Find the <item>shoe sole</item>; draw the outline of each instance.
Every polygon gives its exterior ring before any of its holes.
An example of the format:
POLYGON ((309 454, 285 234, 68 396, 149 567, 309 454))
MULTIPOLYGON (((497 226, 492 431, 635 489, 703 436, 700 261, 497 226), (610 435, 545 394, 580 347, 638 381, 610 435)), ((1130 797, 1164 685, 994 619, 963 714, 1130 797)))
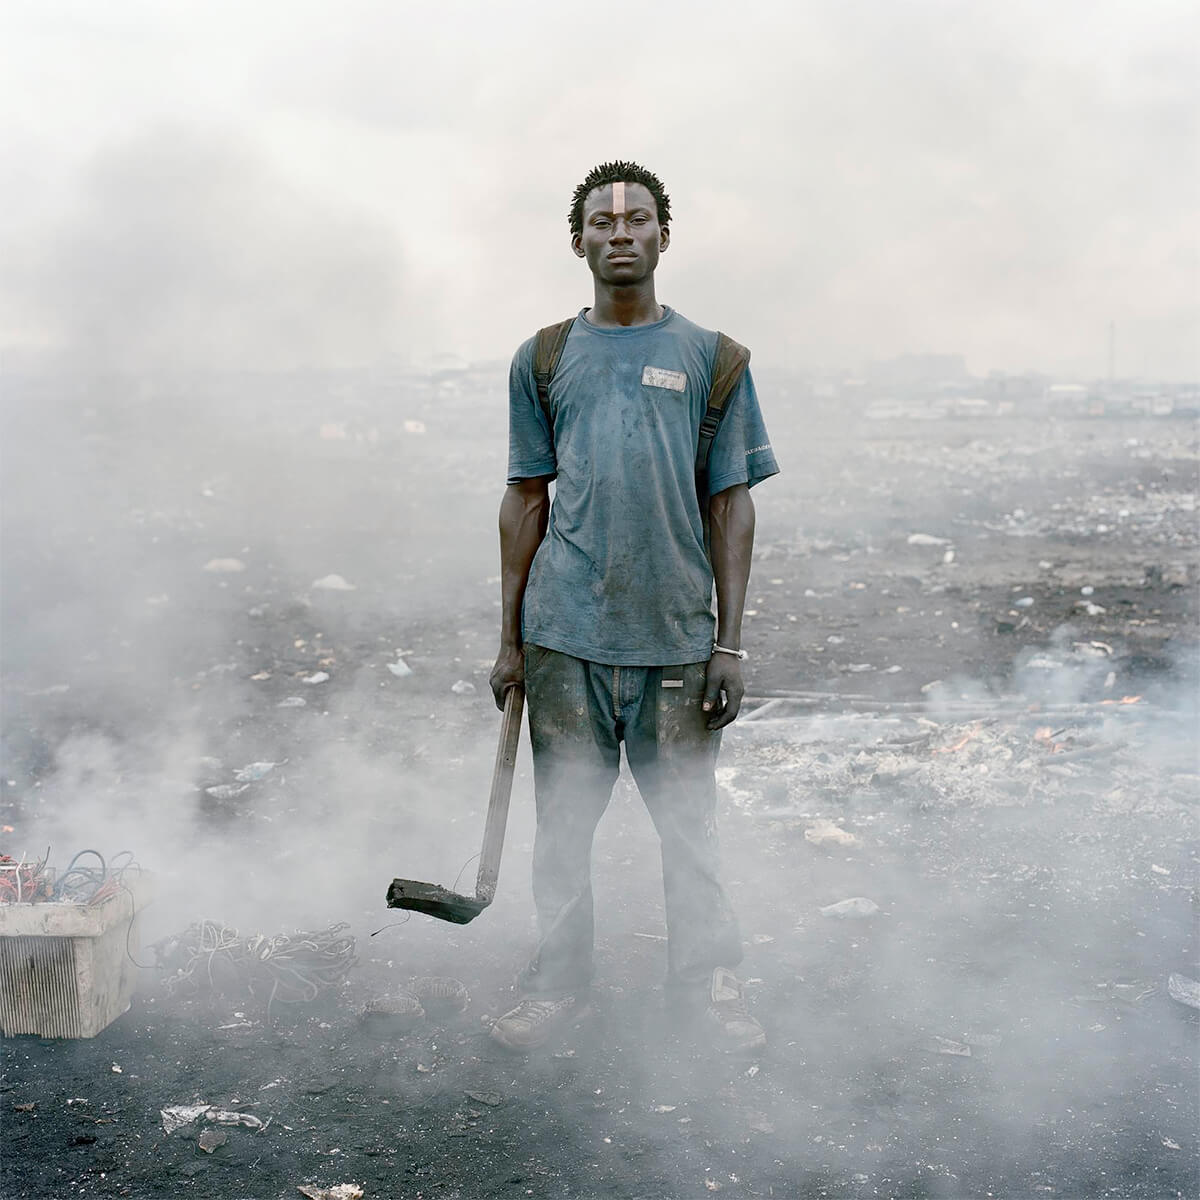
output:
POLYGON ((575 1011, 569 1019, 538 1040, 524 1043, 508 1041, 503 1034, 497 1033, 497 1025, 492 1026, 489 1036, 494 1043, 511 1053, 526 1053, 540 1048, 575 1028, 591 1015, 592 1009, 590 1003, 575 1011))

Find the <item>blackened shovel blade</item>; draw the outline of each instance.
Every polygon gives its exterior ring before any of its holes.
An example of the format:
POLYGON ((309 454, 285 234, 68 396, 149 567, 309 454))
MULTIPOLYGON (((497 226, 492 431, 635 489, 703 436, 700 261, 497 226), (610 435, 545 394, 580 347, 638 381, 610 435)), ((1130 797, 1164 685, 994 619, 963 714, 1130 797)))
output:
POLYGON ((457 924, 467 924, 482 912, 490 902, 473 896, 466 896, 435 884, 405 879, 394 879, 388 889, 387 906, 415 911, 457 924))

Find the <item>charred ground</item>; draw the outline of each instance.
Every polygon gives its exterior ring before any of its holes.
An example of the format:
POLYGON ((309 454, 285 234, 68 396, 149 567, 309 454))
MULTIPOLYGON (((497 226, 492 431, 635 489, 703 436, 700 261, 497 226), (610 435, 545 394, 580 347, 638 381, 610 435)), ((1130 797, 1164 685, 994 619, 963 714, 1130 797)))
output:
POLYGON ((4 1196, 291 1197, 300 1183, 358 1182, 369 1196, 1159 1196, 1191 1193, 1197 1167, 1196 1014, 1167 997, 1169 973, 1196 975, 1196 436, 1190 419, 1062 416, 1033 411, 916 420, 821 404, 782 378, 761 388, 786 474, 763 486, 746 640, 753 694, 808 693, 731 730, 722 761, 724 847, 748 949, 742 973, 773 1040, 760 1064, 713 1060, 661 1010, 662 914, 654 835, 631 786, 621 782, 597 845, 598 1020, 524 1064, 494 1052, 485 1034, 530 943, 530 778, 521 764, 498 903, 464 930, 401 917, 381 905, 393 874, 426 874, 448 884, 477 847, 498 720, 485 686, 496 637, 494 514, 504 470, 503 406, 455 378, 160 381, 139 392, 128 380, 18 381, 6 396, 3 590, 5 851, 129 847, 159 878, 146 941, 208 916, 256 932, 352 923, 360 960, 347 985, 314 1006, 274 1012, 242 992, 171 996, 151 969, 130 1012, 92 1042, 7 1039, 0 1107, 4 1196), (474 997, 466 1014, 384 1031, 359 1019, 367 1000, 427 973, 462 978, 474 997), (271 1124, 202 1153, 193 1128, 164 1135, 158 1110, 199 1101, 252 1112, 271 1124), (206 793, 252 760, 282 765, 228 802, 206 793), (823 918, 819 906, 869 896, 882 912, 864 921, 823 918), (353 590, 311 586, 336 572, 353 590), (830 821, 855 841, 820 840, 830 821))

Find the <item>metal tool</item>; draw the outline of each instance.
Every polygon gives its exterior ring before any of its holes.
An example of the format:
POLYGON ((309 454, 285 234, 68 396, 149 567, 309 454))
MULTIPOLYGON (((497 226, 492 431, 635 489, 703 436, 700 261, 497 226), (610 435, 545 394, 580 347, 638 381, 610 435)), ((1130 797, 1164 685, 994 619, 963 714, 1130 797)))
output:
POLYGON ((496 891, 524 705, 524 688, 518 684, 507 689, 501 731, 497 751, 474 896, 463 895, 436 884, 398 878, 393 880, 387 892, 387 906, 412 910, 458 924, 467 924, 492 903, 496 891))

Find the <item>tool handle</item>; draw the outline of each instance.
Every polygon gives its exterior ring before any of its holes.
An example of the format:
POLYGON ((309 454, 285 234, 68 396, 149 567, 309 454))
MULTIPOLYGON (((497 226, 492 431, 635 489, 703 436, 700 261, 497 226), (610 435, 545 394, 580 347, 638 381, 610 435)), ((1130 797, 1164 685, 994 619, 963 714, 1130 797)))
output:
POLYGON ((476 886, 476 896, 489 902, 494 896, 497 884, 524 706, 524 687, 515 684, 506 691, 504 712, 494 769, 476 886))

